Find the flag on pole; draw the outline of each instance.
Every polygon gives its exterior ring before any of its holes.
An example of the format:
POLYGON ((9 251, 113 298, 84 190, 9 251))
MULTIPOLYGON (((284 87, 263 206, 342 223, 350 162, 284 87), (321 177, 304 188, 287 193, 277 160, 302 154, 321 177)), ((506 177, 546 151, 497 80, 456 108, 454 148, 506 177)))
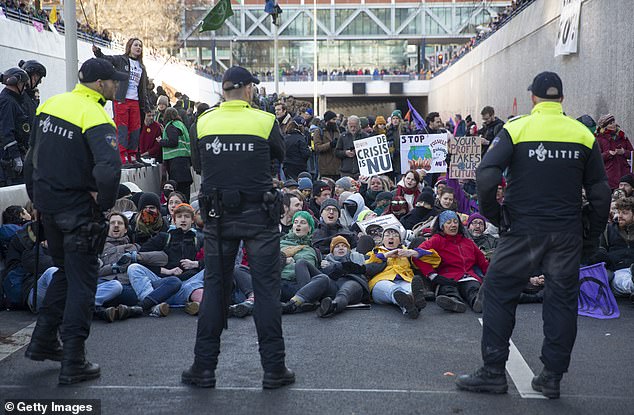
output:
POLYGON ((231 8, 231 0, 219 0, 216 4, 209 12, 205 17, 199 30, 199 32, 203 32, 215 30, 219 29, 224 24, 225 20, 234 14, 231 8))
POLYGON ((409 100, 408 98, 407 101, 408 107, 414 122, 418 130, 425 130, 427 129, 427 125, 425 121, 412 105, 409 100))
POLYGON ((57 22, 58 18, 57 14, 57 10, 56 6, 53 6, 49 15, 49 21, 51 24, 55 24, 57 22))

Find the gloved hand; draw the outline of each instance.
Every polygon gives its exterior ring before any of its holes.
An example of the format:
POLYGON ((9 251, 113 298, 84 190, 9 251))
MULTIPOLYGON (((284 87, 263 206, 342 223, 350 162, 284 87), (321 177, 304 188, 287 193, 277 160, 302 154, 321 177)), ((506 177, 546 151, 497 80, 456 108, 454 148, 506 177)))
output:
POLYGON ((20 156, 13 158, 13 171, 18 175, 20 175, 22 173, 23 169, 23 162, 20 156))
POLYGON ((331 148, 335 148, 337 144, 338 140, 337 139, 333 139, 330 144, 331 148))
POLYGON ((131 252, 127 252, 122 255, 118 260, 115 265, 121 266, 137 262, 137 254, 136 250, 131 252))
POLYGON ((343 270, 345 274, 361 274, 361 275, 365 274, 366 269, 364 265, 360 265, 353 262, 343 262, 342 265, 343 270))

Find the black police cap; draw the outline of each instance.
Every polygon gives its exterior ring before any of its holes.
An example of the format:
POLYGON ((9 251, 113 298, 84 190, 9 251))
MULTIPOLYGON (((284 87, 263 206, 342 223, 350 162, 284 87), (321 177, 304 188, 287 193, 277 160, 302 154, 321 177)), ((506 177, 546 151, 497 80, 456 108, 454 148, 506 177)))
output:
POLYGON ((528 88, 535 96, 546 99, 558 99, 563 97, 563 88, 562 81, 559 76, 559 75, 553 72, 542 72, 535 77, 532 83, 528 88))
POLYGON ((128 79, 128 74, 117 71, 111 63, 105 59, 95 58, 91 58, 83 63, 79 71, 78 75, 80 82, 85 83, 94 82, 98 80, 108 80, 123 81, 128 79))
POLYGON ((248 70, 242 67, 238 66, 234 66, 225 71, 222 81, 223 90, 228 91, 228 90, 237 89, 252 83, 256 84, 260 83, 259 79, 255 78, 248 70))

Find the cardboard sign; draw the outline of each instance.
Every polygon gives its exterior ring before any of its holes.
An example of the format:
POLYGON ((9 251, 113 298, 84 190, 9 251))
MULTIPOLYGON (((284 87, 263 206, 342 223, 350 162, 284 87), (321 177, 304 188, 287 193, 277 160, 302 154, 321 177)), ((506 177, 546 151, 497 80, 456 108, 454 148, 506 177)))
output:
POLYGON ((357 223, 363 232, 367 234, 367 229, 372 226, 375 227, 379 227, 382 235, 383 229, 389 225, 394 225, 401 229, 401 234, 404 234, 405 229, 397 218, 392 214, 380 216, 357 223))
POLYGON ((391 158, 388 145, 387 137, 384 135, 378 135, 363 139, 354 141, 355 151, 359 166, 360 176, 371 176, 385 173, 393 170, 391 158))
POLYGON ((456 137, 451 142, 450 146, 451 160, 448 177, 454 179, 475 179, 475 172, 481 160, 481 146, 479 137, 456 137))
POLYGON ((442 134, 418 135, 401 135, 400 140, 401 171, 405 172, 409 170, 418 170, 422 169, 429 173, 441 173, 447 171, 447 166, 445 161, 447 154, 447 133, 442 134))

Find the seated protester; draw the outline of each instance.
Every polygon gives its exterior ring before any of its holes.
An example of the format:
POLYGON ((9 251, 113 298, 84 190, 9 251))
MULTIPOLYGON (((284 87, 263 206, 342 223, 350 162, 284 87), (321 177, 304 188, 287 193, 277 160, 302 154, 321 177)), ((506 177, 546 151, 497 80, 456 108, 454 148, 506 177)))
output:
POLYGON ((369 279, 369 286, 373 301, 378 304, 394 304, 400 307, 403 314, 412 319, 416 319, 421 309, 426 306, 424 285, 420 276, 414 275, 412 257, 420 257, 431 264, 430 266, 437 265, 441 258, 434 252, 423 252, 404 248, 402 244, 402 236, 398 227, 388 226, 383 231, 382 245, 374 249, 366 262, 366 274, 369 279))
POLYGON ((455 211, 457 207, 457 204, 455 200, 455 193, 453 188, 444 185, 437 195, 437 199, 435 203, 435 208, 439 213, 448 210, 455 211))
POLYGON ((129 221, 136 212, 137 214, 137 208, 133 201, 128 198, 124 197, 116 200, 115 204, 111 210, 111 212, 119 212, 123 214, 129 221))
POLYGON ((465 192, 462 184, 456 179, 447 179, 447 187, 454 189, 454 198, 456 201, 456 211, 460 213, 468 215, 474 212, 477 212, 478 208, 477 201, 471 198, 471 196, 465 192))
POLYGON ((172 220, 174 211, 174 208, 178 205, 183 204, 188 202, 184 195, 178 191, 174 191, 168 195, 168 200, 166 205, 167 209, 167 214, 163 216, 163 220, 168 224, 168 226, 172 224, 172 220))
MULTIPOLYGON (((325 181, 320 180, 313 183, 312 192, 312 196, 309 202, 309 208, 315 218, 321 211, 321 206, 323 202, 327 199, 331 198, 332 190, 325 181)), ((301 178, 300 180, 300 190, 302 187, 301 178)))
POLYGON ((160 196, 161 210, 163 216, 167 215, 167 201, 170 194, 176 190, 177 182, 173 180, 167 180, 165 182, 160 196))
POLYGON ((196 256, 202 245, 202 238, 198 238, 193 228, 194 212, 193 208, 187 204, 180 204, 174 210, 174 225, 166 232, 162 232, 152 238, 141 246, 140 253, 146 252, 163 251, 167 253, 168 259, 166 266, 149 268, 139 264, 131 264, 128 269, 128 276, 144 311, 155 317, 165 317, 169 312, 170 307, 185 307, 185 311, 193 315, 198 313, 199 300, 202 296, 203 280, 202 261, 196 261, 196 256))
POLYGON ((359 191, 359 193, 363 196, 366 206, 371 207, 373 206, 375 202, 378 195, 383 192, 388 192, 389 190, 384 181, 378 176, 373 176, 369 177, 365 176, 360 176, 359 180, 361 184, 359 191))
POLYGON ((285 264, 281 272, 281 301, 286 302, 302 287, 310 280, 315 273, 316 268, 320 262, 320 255, 316 249, 311 246, 311 238, 315 225, 312 217, 308 212, 300 211, 293 216, 293 226, 290 232, 282 237, 280 241, 281 252, 285 258, 285 264))
POLYGON ((331 251, 322 263, 324 263, 323 272, 316 275, 293 296, 283 307, 286 313, 294 313, 304 311, 303 304, 309 304, 320 303, 316 313, 320 317, 330 317, 345 310, 347 305, 369 300, 369 289, 365 275, 365 256, 350 250, 350 243, 343 236, 335 236, 331 243, 331 251))
MULTIPOLYGON (((303 199, 308 205, 308 201, 311 200, 312 190, 313 184, 311 179, 307 177, 300 177, 298 180, 298 189, 301 193, 302 194, 304 199, 303 199)), ((316 213, 318 212, 314 212, 312 213, 316 213)))
POLYGON ((424 189, 422 193, 418 197, 415 202, 414 209, 409 212, 400 219, 401 224, 405 227, 406 230, 412 230, 416 224, 427 221, 431 217, 437 216, 438 212, 434 209, 434 196, 431 190, 424 189))
POLYGON ((4 259, 6 256, 8 244, 17 231, 25 224, 31 220, 31 217, 24 207, 16 205, 13 205, 6 208, 2 213, 2 224, 0 227, 0 259, 4 259))
POLYGON ((168 224, 163 219, 160 213, 160 204, 158 195, 151 192, 146 192, 141 195, 138 206, 138 212, 130 221, 130 232, 132 236, 133 242, 142 245, 154 236, 162 232, 166 232, 168 228, 168 224))
POLYGON ((439 215, 433 226, 433 237, 419 245, 419 249, 436 251, 442 260, 434 266, 415 259, 414 262, 421 272, 430 279, 437 287, 436 303, 445 310, 462 313, 466 311, 466 303, 477 313, 482 313, 482 305, 480 301, 476 301, 482 280, 475 268, 479 267, 480 273, 485 274, 488 268, 488 262, 480 250, 473 241, 464 236, 464 228, 456 213, 450 210, 446 210, 439 215))
POLYGON ((634 284, 632 280, 632 266, 634 263, 634 243, 634 198, 630 197, 617 200, 616 205, 618 217, 617 221, 608 225, 600 238, 600 244, 598 252, 594 257, 589 260, 582 260, 583 263, 592 264, 599 262, 606 262, 606 268, 614 272, 614 276, 611 282, 611 287, 615 295, 620 296, 629 296, 634 301, 634 284))
POLYGON ((334 191, 335 195, 334 198, 338 200, 340 195, 344 192, 352 192, 353 184, 353 180, 351 177, 345 176, 335 181, 335 187, 334 191))
POLYGON ((249 267, 246 265, 236 265, 234 268, 233 278, 234 282, 233 304, 229 306, 228 312, 228 316, 232 316, 242 318, 253 314, 255 303, 255 296, 249 267))
POLYGON ((414 205, 416 202, 421 192, 420 186, 421 182, 421 178, 419 173, 415 170, 409 170, 404 174, 402 179, 398 183, 395 195, 404 197, 408 205, 409 210, 413 209, 414 205))
POLYGON ((341 215, 339 221, 341 224, 349 229, 356 224, 359 214, 365 210, 367 210, 363 197, 358 193, 353 193, 344 201, 342 207, 341 211, 341 215))
POLYGON ((110 322, 116 320, 123 320, 129 317, 140 317, 143 313, 141 307, 136 306, 138 299, 131 285, 127 272, 129 265, 136 263, 148 266, 162 266, 167 264, 168 256, 164 251, 147 252, 139 253, 139 245, 131 243, 127 235, 128 229, 128 220, 124 214, 117 212, 113 212, 108 215, 109 229, 103 251, 99 256, 100 266, 98 273, 98 284, 110 281, 117 281, 122 287, 122 293, 126 291, 126 295, 109 300, 109 306, 97 311, 98 317, 110 322))
MULTIPOLYGON (((4 276, 2 283, 3 298, 0 298, 0 304, 4 302, 4 306, 13 310, 24 310, 32 306, 32 291, 36 280, 44 271, 53 266, 53 262, 48 253, 46 243, 42 242, 39 248, 39 261, 37 273, 35 269, 36 239, 35 222, 29 222, 17 230, 11 238, 6 248, 4 276)), ((38 298, 44 299, 43 293, 38 293, 38 298)), ((36 312, 35 306, 30 311, 36 312)))
POLYGON ((384 211, 383 215, 387 215, 392 214, 399 220, 409 212, 409 208, 407 202, 403 196, 394 196, 390 202, 390 205, 384 211))
MULTIPOLYGON (((361 235, 359 237, 357 246, 353 252, 355 251, 365 256, 369 255, 369 254, 377 245, 374 240, 372 236, 366 235, 361 235)), ((379 244, 380 246, 380 241, 379 244)))
POLYGON ((334 236, 340 235, 345 237, 354 249, 357 244, 357 235, 339 223, 340 212, 338 202, 334 199, 326 199, 321 203, 320 218, 312 235, 312 246, 318 250, 324 256, 330 252, 330 244, 334 236))
POLYGON ((381 216, 389 206, 394 196, 391 192, 387 191, 383 191, 385 192, 381 192, 376 196, 374 204, 371 205, 371 207, 375 213, 379 216, 381 216))
POLYGON ((295 214, 303 209, 303 203, 296 194, 290 193, 284 193, 282 198, 283 206, 283 213, 280 219, 280 223, 279 225, 281 234, 286 235, 291 230, 293 222, 292 219, 295 214))
POLYGON ((472 213, 469 217, 466 223, 468 233, 467 236, 474 241, 474 242, 484 254, 486 259, 490 260, 496 247, 499 239, 490 234, 485 233, 486 227, 486 218, 478 213, 472 213))
POLYGON ((532 303, 543 303, 545 278, 543 274, 541 274, 536 276, 530 277, 529 281, 521 294, 519 299, 519 303, 523 304, 532 303))

